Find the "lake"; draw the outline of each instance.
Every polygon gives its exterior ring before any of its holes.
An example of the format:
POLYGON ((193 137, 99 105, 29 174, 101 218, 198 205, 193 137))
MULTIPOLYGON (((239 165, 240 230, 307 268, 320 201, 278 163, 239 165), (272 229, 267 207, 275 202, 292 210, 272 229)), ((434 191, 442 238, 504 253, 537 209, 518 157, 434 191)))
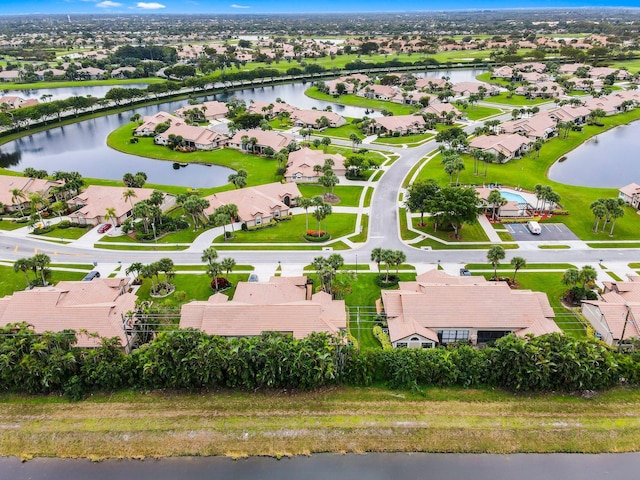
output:
POLYGON ((633 182, 640 183, 640 161, 636 152, 640 152, 640 122, 634 122, 629 125, 623 125, 593 137, 585 143, 566 155, 566 159, 555 163, 549 170, 548 177, 552 180, 566 184, 593 187, 599 187, 618 188, 633 182))

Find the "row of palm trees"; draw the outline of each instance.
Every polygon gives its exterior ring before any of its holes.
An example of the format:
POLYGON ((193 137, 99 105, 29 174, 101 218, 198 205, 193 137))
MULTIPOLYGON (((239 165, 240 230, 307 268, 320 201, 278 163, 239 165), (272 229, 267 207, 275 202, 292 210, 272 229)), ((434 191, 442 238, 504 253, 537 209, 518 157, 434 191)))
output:
POLYGON ((38 253, 32 257, 19 259, 14 263, 13 268, 15 272, 23 271, 27 284, 27 288, 34 286, 47 286, 47 281, 51 275, 51 271, 48 267, 51 262, 50 256, 42 253, 38 253), (34 276, 33 280, 29 278, 28 273, 30 270, 34 276))
POLYGON ((386 267, 385 283, 389 283, 389 272, 390 266, 395 266, 396 272, 396 276, 398 275, 399 267, 402 264, 406 261, 406 254, 400 250, 384 249, 380 247, 376 247, 371 252, 371 260, 377 264, 378 272, 379 274, 381 271, 381 264, 384 263, 386 267))
POLYGON ((308 220, 309 208, 315 207, 312 213, 312 215, 317 222, 317 231, 321 231, 321 222, 325 220, 325 226, 324 230, 326 234, 326 219, 332 212, 332 208, 330 204, 325 202, 322 196, 316 196, 312 198, 296 197, 294 200, 299 207, 305 209, 305 232, 309 231, 308 220))
POLYGON ((219 256, 217 250, 213 247, 207 247, 203 252, 201 259, 207 266, 207 275, 211 277, 216 291, 219 289, 218 281, 218 277, 224 270, 226 273, 227 281, 230 273, 237 263, 232 257, 226 257, 218 262, 219 256))
POLYGON ((590 205, 591 210, 595 218, 592 230, 597 233, 601 221, 604 219, 601 232, 604 232, 607 224, 611 223, 611 228, 609 236, 613 236, 614 227, 617 219, 623 217, 625 212, 624 210, 625 202, 620 198, 608 198, 606 199, 598 199, 590 205))

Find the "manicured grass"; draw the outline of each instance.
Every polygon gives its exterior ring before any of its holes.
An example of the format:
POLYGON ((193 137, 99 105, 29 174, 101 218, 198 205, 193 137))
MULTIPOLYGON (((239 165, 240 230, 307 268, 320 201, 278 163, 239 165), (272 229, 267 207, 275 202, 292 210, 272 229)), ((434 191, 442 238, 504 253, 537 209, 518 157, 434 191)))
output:
POLYGON ((340 104, 355 106, 377 110, 386 110, 391 112, 395 115, 408 115, 415 111, 413 107, 396 103, 366 98, 350 94, 337 97, 327 94, 318 91, 317 87, 311 87, 305 91, 305 95, 311 98, 327 101, 340 104))
MULTIPOLYGON (((434 250, 447 250, 466 249, 488 250, 492 245, 488 243, 483 244, 462 242, 463 243, 457 243, 445 244, 440 241, 428 238, 410 245, 416 248, 429 247, 434 250)), ((500 244, 505 250, 510 249, 517 249, 520 247, 516 244, 502 243, 504 244, 500 244)))
POLYGON ((90 231, 90 229, 84 228, 74 227, 70 227, 65 229, 61 229, 56 227, 53 231, 40 235, 43 237, 47 237, 55 239, 69 239, 74 240, 78 239, 90 231))
POLYGON ((486 96, 483 100, 483 102, 514 106, 521 107, 533 106, 553 102, 553 99, 528 99, 524 96, 520 95, 514 95, 509 98, 509 92, 502 92, 498 95, 492 96, 486 96))
POLYGON ((567 245, 539 245, 538 248, 541 249, 570 249, 571 247, 567 245))
POLYGON ((361 243, 366 242, 368 237, 368 233, 369 215, 362 215, 361 224, 362 229, 361 229, 360 233, 356 235, 349 238, 349 240, 355 243, 361 243))
POLYGON ((485 72, 475 76, 478 81, 496 85, 506 87, 511 83, 507 80, 500 78, 491 78, 492 72, 485 72))
POLYGON ((307 455, 323 452, 339 453, 386 452, 494 453, 498 454, 579 452, 584 453, 635 452, 640 442, 640 432, 637 427, 637 413, 640 408, 640 390, 617 388, 588 399, 579 395, 541 394, 513 394, 493 389, 438 388, 426 386, 415 392, 391 390, 380 387, 359 388, 336 387, 309 392, 248 392, 224 390, 190 393, 125 391, 93 395, 85 401, 72 403, 56 396, 32 396, 2 395, 0 399, 4 423, 13 427, 0 430, 3 455, 27 458, 48 457, 106 459, 220 455, 230 457, 307 455))
POLYGON ((371 204, 371 200, 374 192, 374 188, 369 188, 368 186, 365 196, 364 205, 362 206, 367 207, 369 207, 371 204))
POLYGON ((494 116, 503 112, 499 109, 488 107, 481 105, 473 105, 475 106, 470 106, 465 109, 458 107, 461 112, 470 120, 480 120, 485 118, 494 116))
POLYGON ((355 133, 362 140, 365 136, 360 129, 351 123, 347 123, 347 124, 339 127, 333 128, 330 127, 325 130, 326 131, 314 133, 314 135, 321 136, 328 136, 335 137, 343 139, 350 140, 350 135, 355 133))
MULTIPOLYGON (((151 282, 149 279, 145 279, 137 292, 139 302, 148 301, 152 301, 156 304, 160 303, 166 306, 172 306, 179 307, 183 304, 192 301, 198 300, 203 301, 208 299, 214 292, 210 286, 211 278, 203 272, 199 274, 176 274, 172 282, 177 289, 170 295, 162 299, 157 299, 150 296, 151 282)), ((248 280, 248 274, 230 274, 229 279, 234 286, 222 293, 232 298, 237 282, 248 280)), ((224 271, 220 276, 226 278, 224 271)))
POLYGON ((623 242, 625 243, 617 242, 604 242, 600 243, 586 243, 591 248, 640 248, 640 242, 623 242))
MULTIPOLYGON (((219 243, 222 245, 231 245, 243 243, 292 243, 311 244, 302 237, 305 233, 305 214, 300 214, 294 216, 288 217, 292 220, 281 221, 276 226, 253 231, 236 231, 234 238, 225 242, 222 236, 215 239, 213 243, 219 243)), ((356 214, 332 214, 327 217, 327 229, 333 240, 342 236, 348 235, 354 232, 356 220, 356 214)), ((309 229, 317 229, 317 223, 309 211, 309 229)), ((321 227, 324 230, 324 220, 321 227)))
POLYGON ((408 230, 406 215, 406 208, 399 208, 399 217, 400 231, 402 240, 411 240, 417 237, 419 235, 411 231, 408 230))
POLYGON ((481 225, 477 221, 473 224, 463 224, 459 231, 459 238, 453 238, 454 231, 447 231, 439 229, 435 232, 433 222, 426 218, 426 226, 419 226, 420 218, 415 216, 413 219, 413 228, 438 238, 447 242, 489 242, 489 239, 481 225))
MULTIPOLYGON (((249 155, 233 149, 222 149, 211 151, 200 151, 185 153, 172 150, 167 147, 155 145, 152 137, 145 137, 139 138, 138 143, 129 143, 135 124, 129 123, 111 132, 106 141, 110 147, 122 152, 143 157, 175 162, 213 164, 227 167, 235 170, 242 169, 248 171, 247 185, 252 186, 281 180, 276 174, 278 165, 276 160, 253 155, 249 155)), ((234 185, 228 184, 218 189, 216 191, 232 189, 234 185)))
POLYGON ((0 220, 0 230, 10 231, 18 229, 27 226, 27 224, 25 223, 18 223, 14 221, 8 220, 0 220))
POLYGON ((69 263, 71 264, 59 263, 53 263, 49 266, 54 270, 56 269, 67 268, 73 269, 88 270, 93 270, 94 266, 91 264, 77 264, 69 263))
POLYGON ((635 269, 639 269, 640 267, 640 262, 633 262, 628 264, 629 268, 635 269))
POLYGON ((139 245, 135 244, 125 245, 112 244, 104 243, 96 243, 93 247, 98 249, 113 250, 137 250, 160 251, 177 251, 184 250, 188 248, 188 246, 181 246, 149 244, 139 245))
MULTIPOLYGON (((231 251, 237 250, 238 251, 251 251, 292 250, 320 251, 327 247, 323 245, 302 244, 296 245, 253 245, 249 246, 241 244, 234 245, 227 243, 226 245, 222 243, 218 243, 214 245, 217 250, 222 251, 228 250, 231 251)), ((328 245, 328 248, 338 251, 341 250, 348 250, 351 248, 342 241, 337 241, 328 245)))
POLYGON ((418 146, 435 137, 430 133, 424 133, 422 134, 415 134, 407 135, 396 137, 380 137, 376 139, 373 143, 379 144, 396 145, 418 146))
MULTIPOLYGON (((492 164, 488 166, 488 173, 486 177, 482 175, 474 176, 473 159, 468 155, 463 155, 466 169, 460 173, 460 182, 465 185, 494 183, 510 186, 519 186, 528 191, 533 191, 535 184, 550 185, 561 197, 560 204, 571 213, 567 216, 559 215, 553 217, 553 221, 563 223, 582 240, 609 240, 608 232, 595 234, 591 229, 593 222, 593 215, 589 206, 597 199, 617 197, 618 193, 615 188, 593 188, 567 185, 552 181, 546 178, 547 171, 553 163, 594 135, 600 134, 605 130, 640 118, 640 108, 630 112, 602 119, 603 127, 586 125, 582 132, 570 132, 568 139, 556 137, 545 143, 540 152, 540 157, 533 156, 509 161, 504 164, 492 164)), ((638 239, 638 218, 631 207, 627 207, 623 218, 617 220, 612 241, 638 239)), ((442 185, 448 185, 449 179, 437 155, 425 165, 418 175, 418 179, 424 180, 432 178, 442 185)))
MULTIPOLYGON (((548 263, 528 263, 525 268, 520 269, 517 275, 519 276, 521 272, 525 272, 529 270, 551 269, 564 271, 570 268, 576 268, 576 266, 571 264, 566 264, 558 263, 560 264, 548 263)), ((472 263, 464 266, 470 270, 493 270, 493 266, 489 263, 483 264, 472 263)), ((513 271, 513 268, 509 262, 505 262, 498 265, 498 270, 506 270, 513 271)))
MULTIPOLYGON (((339 197, 340 201, 333 205, 342 206, 358 206, 363 189, 361 186, 341 186, 339 185, 334 188, 334 194, 339 197)), ((316 196, 322 196, 325 189, 321 185, 313 184, 298 184, 298 187, 303 196, 307 198, 312 198, 316 196)))
POLYGON ((613 272, 609 271, 605 272, 614 280, 619 282, 622 281, 624 280, 613 272))
MULTIPOLYGON (((203 273, 207 271, 208 267, 203 264, 199 265, 175 265, 175 271, 190 272, 196 272, 203 273)), ((250 271, 254 271, 256 267, 249 265, 236 265, 232 270, 232 272, 250 271)))
MULTIPOLYGON (((11 266, 0 265, 0 297, 13 294, 14 292, 23 290, 27 287, 27 282, 23 271, 15 272, 11 266)), ((53 284, 65 280, 81 280, 85 276, 85 272, 76 272, 52 270, 52 273, 49 282, 53 284)), ((30 279, 33 280, 33 276, 32 271, 28 273, 30 279)))
POLYGON ((509 232, 505 231, 497 231, 497 232, 499 236, 502 241, 513 241, 513 237, 512 236, 509 232))

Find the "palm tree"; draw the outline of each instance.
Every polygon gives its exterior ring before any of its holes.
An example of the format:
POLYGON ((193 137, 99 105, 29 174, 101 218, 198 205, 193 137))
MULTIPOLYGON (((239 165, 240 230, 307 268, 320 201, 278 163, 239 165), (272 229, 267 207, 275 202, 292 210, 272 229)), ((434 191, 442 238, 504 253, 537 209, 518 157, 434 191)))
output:
POLYGON ((208 265, 213 264, 218 257, 218 255, 217 250, 213 247, 209 247, 204 250, 200 259, 208 265))
POLYGON ((24 218, 24 214, 23 211, 24 207, 23 202, 19 201, 20 200, 26 200, 26 196, 22 190, 18 188, 15 188, 11 190, 12 197, 12 201, 14 205, 17 204, 21 212, 21 214, 24 218))
POLYGON ((393 264, 395 265, 396 269, 396 276, 400 275, 399 274, 399 266, 405 262, 406 260, 406 255, 403 251, 399 250, 395 250, 393 253, 393 264))
POLYGON ((393 250, 387 249, 383 249, 381 253, 381 261, 385 263, 386 269, 385 283, 389 283, 389 269, 390 265, 394 263, 394 254, 393 250))
POLYGON ((500 209, 502 206, 506 205, 507 201, 501 194, 499 190, 492 190, 488 196, 487 199, 488 204, 492 206, 492 221, 496 221, 495 220, 496 211, 500 209))
POLYGON ((493 266, 494 270, 494 274, 493 279, 497 279, 497 267, 500 263, 500 259, 501 260, 505 258, 505 251, 503 247, 499 245, 494 245, 490 247, 487 253, 487 258, 493 266))
POLYGON ((133 208, 132 198, 137 198, 137 196, 134 190, 132 189, 128 189, 123 192, 122 197, 124 200, 129 202, 132 209, 134 209, 133 208))
POLYGON ((124 271, 128 275, 133 273, 134 277, 133 282, 137 282, 140 273, 144 266, 141 262, 134 262, 124 271))
POLYGON ((27 274, 28 271, 33 269, 32 259, 22 258, 15 261, 13 268, 15 272, 21 271, 24 273, 27 283, 27 288, 31 287, 31 282, 27 274))
POLYGON ((526 259, 522 257, 513 257, 510 262, 511 264, 514 268, 514 273, 512 279, 512 281, 515 285, 515 281, 516 275, 519 269, 526 267, 526 259))
POLYGON ((236 263, 236 262, 233 258, 229 257, 225 257, 220 263, 221 268, 226 271, 226 275, 227 281, 231 270, 235 267, 236 263))
POLYGON ((115 207, 107 207, 105 213, 105 218, 108 222, 109 219, 111 219, 115 225, 117 222, 117 215, 115 207))
POLYGON ((598 199, 590 205, 591 210, 595 217, 593 227, 593 231, 597 233, 600 221, 607 215, 608 211, 607 207, 603 200, 604 199, 598 199))
POLYGON ((305 227, 305 232, 308 231, 308 210, 312 205, 313 207, 313 202, 311 199, 303 197, 296 197, 295 200, 296 204, 301 208, 305 209, 305 222, 306 220, 305 227))
POLYGON ((609 212, 610 219, 613 219, 611 229, 609 236, 613 236, 613 233, 615 225, 617 219, 623 217, 625 212, 624 211, 623 207, 617 204, 616 204, 614 208, 609 212))
POLYGON ((376 262, 378 269, 379 274, 380 272, 380 265, 382 261, 382 255, 383 249, 380 247, 375 247, 371 252, 371 261, 372 261, 376 262))
POLYGON ((577 281, 581 283, 583 289, 597 279, 597 272, 595 268, 589 265, 584 265, 578 273, 577 281))
POLYGON ((218 289, 218 276, 221 272, 222 271, 222 267, 220 263, 214 261, 214 262, 209 263, 207 266, 207 274, 214 280, 215 288, 216 292, 218 289))
POLYGON ((36 270, 34 271, 40 270, 40 277, 42 282, 42 286, 46 286, 46 281, 47 269, 46 267, 51 263, 51 259, 47 254, 39 253, 33 256, 31 260, 32 262, 32 267, 36 270))

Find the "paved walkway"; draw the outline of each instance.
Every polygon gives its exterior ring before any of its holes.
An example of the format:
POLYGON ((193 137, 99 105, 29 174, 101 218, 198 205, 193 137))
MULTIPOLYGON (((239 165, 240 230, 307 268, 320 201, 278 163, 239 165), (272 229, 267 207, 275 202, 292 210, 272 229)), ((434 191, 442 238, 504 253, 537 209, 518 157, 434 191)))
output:
POLYGON ((500 243, 503 242, 499 235, 493 227, 491 223, 484 214, 478 215, 478 221, 480 225, 483 229, 487 235, 490 241, 500 243))

